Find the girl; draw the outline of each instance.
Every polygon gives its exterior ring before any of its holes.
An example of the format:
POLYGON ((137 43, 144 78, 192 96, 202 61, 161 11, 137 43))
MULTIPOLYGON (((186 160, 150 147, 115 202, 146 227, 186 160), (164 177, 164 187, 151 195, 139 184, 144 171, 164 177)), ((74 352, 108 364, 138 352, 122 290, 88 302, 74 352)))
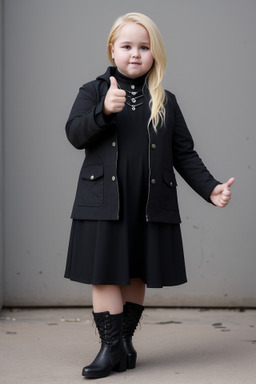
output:
POLYGON ((190 186, 206 200, 220 207, 226 206, 231 197, 230 187, 234 180, 221 184, 210 174, 194 149, 192 139, 174 95, 164 90, 161 84, 166 64, 166 53, 160 33, 153 21, 143 14, 130 13, 118 19, 110 31, 108 42, 108 56, 112 65, 106 72, 95 80, 82 86, 72 108, 66 127, 67 137, 74 147, 85 150, 86 157, 82 166, 72 213, 72 227, 65 276, 72 280, 92 285, 93 314, 101 339, 101 348, 94 361, 83 369, 82 375, 89 378, 105 377, 113 370, 121 372, 135 367, 137 355, 132 343, 132 337, 143 311, 145 287, 158 287, 178 285, 186 282, 186 276, 180 228, 180 219, 176 189, 177 185, 173 168, 177 170, 190 186))

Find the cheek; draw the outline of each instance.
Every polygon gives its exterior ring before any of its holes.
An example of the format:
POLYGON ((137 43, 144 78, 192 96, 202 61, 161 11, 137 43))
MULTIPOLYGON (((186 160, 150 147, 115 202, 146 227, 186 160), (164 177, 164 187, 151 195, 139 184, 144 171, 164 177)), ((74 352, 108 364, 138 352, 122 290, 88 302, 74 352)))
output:
POLYGON ((112 58, 115 59, 115 62, 124 63, 127 59, 127 55, 125 53, 119 52, 115 52, 115 54, 112 54, 112 58))
POLYGON ((154 60, 152 55, 151 54, 147 56, 145 60, 145 61, 150 68, 153 64, 154 60))

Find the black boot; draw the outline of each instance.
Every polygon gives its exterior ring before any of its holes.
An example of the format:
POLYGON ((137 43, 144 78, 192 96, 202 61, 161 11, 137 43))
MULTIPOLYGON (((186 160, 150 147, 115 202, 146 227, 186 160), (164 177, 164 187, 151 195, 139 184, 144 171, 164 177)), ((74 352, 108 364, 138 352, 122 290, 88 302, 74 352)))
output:
POLYGON ((126 364, 127 358, 123 343, 122 337, 123 321, 123 313, 113 315, 108 312, 95 313, 93 312, 94 319, 100 335, 101 341, 101 349, 92 363, 92 364, 83 368, 82 375, 89 378, 99 378, 108 376, 112 371, 122 372, 126 370, 126 364))
POLYGON ((124 313, 123 336, 123 341, 124 345, 127 355, 127 369, 134 369, 136 366, 137 353, 133 346, 132 337, 138 324, 142 314, 144 307, 138 304, 127 302, 124 306, 124 313))

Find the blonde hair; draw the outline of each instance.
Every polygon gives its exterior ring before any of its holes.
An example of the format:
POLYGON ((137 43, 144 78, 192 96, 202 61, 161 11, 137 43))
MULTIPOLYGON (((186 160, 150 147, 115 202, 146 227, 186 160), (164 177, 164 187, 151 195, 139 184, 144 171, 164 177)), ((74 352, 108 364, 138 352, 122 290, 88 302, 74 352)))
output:
POLYGON ((162 126, 165 121, 165 102, 166 96, 162 85, 162 81, 166 65, 167 57, 165 47, 160 33, 155 23, 150 18, 143 14, 139 13, 129 13, 118 18, 114 24, 109 34, 107 45, 107 53, 109 61, 114 65, 116 65, 112 57, 111 50, 112 46, 115 42, 117 40, 120 29, 127 23, 132 22, 143 26, 148 32, 150 40, 150 48, 154 61, 153 65, 148 74, 146 79, 150 95, 150 103, 151 115, 148 122, 148 126, 152 122, 154 130, 157 131, 157 127, 160 122, 162 126))

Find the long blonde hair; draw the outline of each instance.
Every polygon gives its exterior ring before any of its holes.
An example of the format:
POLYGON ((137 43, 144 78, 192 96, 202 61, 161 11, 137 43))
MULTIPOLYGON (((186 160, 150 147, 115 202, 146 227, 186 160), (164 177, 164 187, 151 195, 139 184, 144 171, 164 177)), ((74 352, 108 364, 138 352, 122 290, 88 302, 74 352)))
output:
POLYGON ((160 124, 164 124, 165 118, 165 102, 166 96, 162 85, 162 81, 166 65, 167 57, 165 47, 160 33, 155 23, 150 18, 143 14, 139 13, 129 13, 118 18, 114 24, 109 34, 107 45, 107 53, 109 61, 114 65, 115 65, 111 52, 111 48, 117 39, 121 27, 128 22, 132 22, 143 26, 148 32, 150 40, 150 48, 154 61, 153 65, 148 74, 146 79, 151 99, 149 104, 151 110, 151 114, 148 125, 152 122, 154 130, 157 131, 157 126, 160 124))

